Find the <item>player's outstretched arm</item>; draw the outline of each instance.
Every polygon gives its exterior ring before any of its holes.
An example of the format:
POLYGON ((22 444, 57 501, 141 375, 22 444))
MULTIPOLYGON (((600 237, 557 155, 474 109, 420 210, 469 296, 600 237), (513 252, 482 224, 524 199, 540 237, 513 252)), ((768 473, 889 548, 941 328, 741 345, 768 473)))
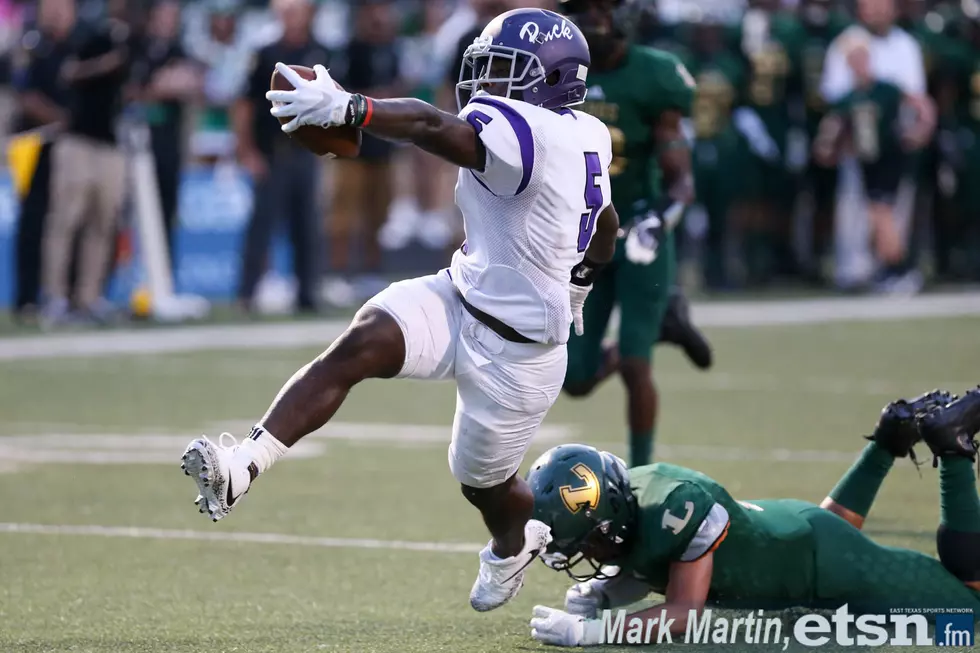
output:
MULTIPOLYGON (((421 149, 461 167, 483 171, 486 163, 486 150, 475 128, 468 122, 418 99, 404 98, 384 100, 374 100, 363 98, 364 102, 371 105, 369 111, 369 122, 365 122, 362 128, 371 134, 385 139, 412 143, 421 149)), ((357 95, 352 101, 358 102, 357 95)))
POLYGON ((293 90, 270 90, 265 96, 274 105, 269 113, 278 118, 294 118, 281 127, 288 134, 306 124, 326 128, 344 125, 354 126, 385 139, 412 143, 422 149, 461 167, 483 171, 486 164, 486 151, 475 126, 466 121, 419 100, 406 98, 377 100, 358 94, 352 94, 338 87, 322 64, 315 66, 316 79, 306 80, 284 63, 276 63, 276 70, 293 86, 293 90))

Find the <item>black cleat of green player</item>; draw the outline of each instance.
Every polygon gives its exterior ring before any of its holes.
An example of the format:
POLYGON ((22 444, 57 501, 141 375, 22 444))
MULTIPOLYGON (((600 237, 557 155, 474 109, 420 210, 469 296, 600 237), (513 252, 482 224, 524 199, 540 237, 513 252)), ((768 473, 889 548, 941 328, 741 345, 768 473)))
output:
POLYGON ((945 405, 934 408, 918 419, 918 429, 921 439, 927 444, 934 456, 934 466, 940 457, 946 455, 957 455, 975 461, 978 445, 974 438, 980 430, 980 387, 968 391, 964 396, 945 405))
POLYGON ((713 354, 711 346, 706 338, 691 321, 689 304, 686 298, 676 287, 671 293, 667 309, 662 322, 659 342, 674 344, 682 348, 688 359, 699 369, 706 370, 713 365, 713 354))
POLYGON ((903 458, 911 454, 914 460, 913 447, 922 439, 919 428, 919 420, 932 411, 936 411, 957 398, 947 391, 935 390, 912 399, 901 399, 887 405, 883 410, 873 433, 866 438, 873 441, 897 458, 903 458))

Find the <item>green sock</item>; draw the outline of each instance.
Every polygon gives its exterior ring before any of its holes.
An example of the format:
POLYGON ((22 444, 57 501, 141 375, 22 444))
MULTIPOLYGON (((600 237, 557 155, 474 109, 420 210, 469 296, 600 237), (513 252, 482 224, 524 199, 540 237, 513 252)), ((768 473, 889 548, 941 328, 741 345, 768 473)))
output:
POLYGON ((652 458, 655 430, 652 430, 643 432, 630 434, 629 443, 629 467, 635 467, 650 464, 652 458))
POLYGON ((940 497, 941 523, 953 531, 968 532, 980 532, 980 497, 977 492, 976 479, 971 461, 963 457, 950 455, 942 457, 940 461, 940 497))
POLYGON ((882 482, 890 470, 894 462, 894 457, 872 441, 865 448, 857 460, 832 490, 829 496, 839 505, 863 517, 867 516, 882 482))

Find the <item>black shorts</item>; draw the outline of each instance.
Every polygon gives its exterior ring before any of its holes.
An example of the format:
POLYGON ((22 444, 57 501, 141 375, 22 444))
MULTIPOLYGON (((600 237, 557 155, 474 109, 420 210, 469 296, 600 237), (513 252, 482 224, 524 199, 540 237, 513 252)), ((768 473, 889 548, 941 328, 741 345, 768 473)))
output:
POLYGON ((907 167, 907 157, 903 154, 883 154, 879 159, 873 162, 862 162, 862 172, 866 196, 869 201, 891 204, 895 202, 898 189, 907 167))

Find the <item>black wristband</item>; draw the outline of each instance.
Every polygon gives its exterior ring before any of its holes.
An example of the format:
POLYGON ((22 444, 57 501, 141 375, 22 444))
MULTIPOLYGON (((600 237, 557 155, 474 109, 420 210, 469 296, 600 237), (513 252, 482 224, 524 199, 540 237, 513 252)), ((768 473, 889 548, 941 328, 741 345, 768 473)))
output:
POLYGON ((593 262, 586 256, 583 260, 572 268, 571 272, 570 283, 579 286, 588 286, 592 285, 596 277, 605 265, 593 262))
POLYGON ((350 99, 345 120, 346 124, 356 127, 363 125, 368 115, 368 102, 365 96, 361 94, 353 94, 350 99))

